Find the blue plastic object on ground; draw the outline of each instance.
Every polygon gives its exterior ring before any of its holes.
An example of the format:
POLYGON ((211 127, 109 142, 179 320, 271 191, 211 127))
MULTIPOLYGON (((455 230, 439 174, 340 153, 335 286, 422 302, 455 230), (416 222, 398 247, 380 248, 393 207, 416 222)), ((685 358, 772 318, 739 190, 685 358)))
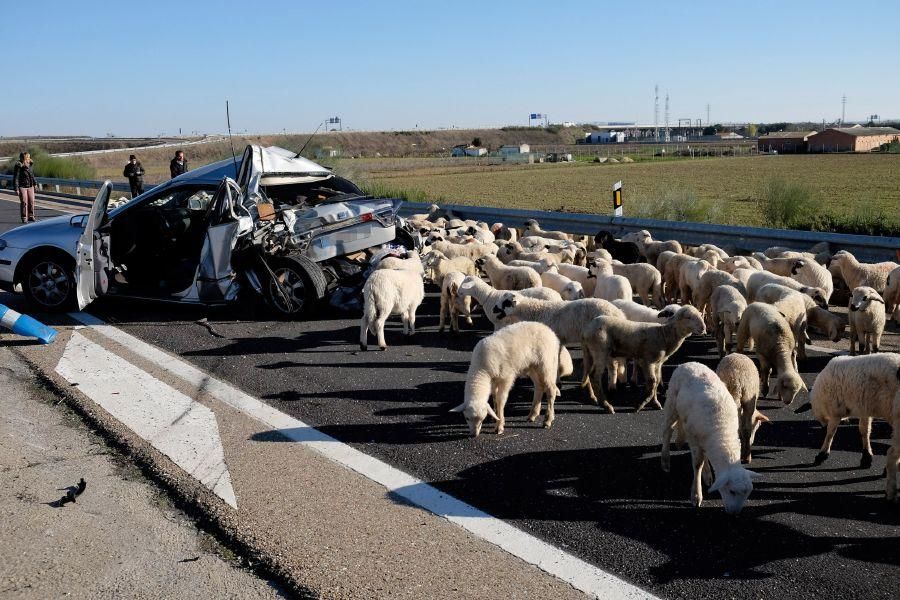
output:
POLYGON ((49 344, 57 337, 57 331, 41 323, 30 316, 21 314, 0 303, 0 324, 9 329, 14 333, 18 335, 37 338, 42 344, 49 344))

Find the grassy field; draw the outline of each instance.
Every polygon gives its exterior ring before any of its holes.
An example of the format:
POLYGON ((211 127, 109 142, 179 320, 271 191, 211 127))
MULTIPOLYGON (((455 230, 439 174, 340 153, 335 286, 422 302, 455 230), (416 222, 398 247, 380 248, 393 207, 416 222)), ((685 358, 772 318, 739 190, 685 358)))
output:
POLYGON ((622 179, 625 192, 625 214, 630 206, 673 191, 693 194, 700 201, 709 201, 721 207, 721 222, 754 225, 763 224, 756 203, 767 181, 777 177, 806 187, 823 208, 836 213, 851 214, 869 211, 882 212, 895 218, 900 217, 900 155, 783 155, 719 158, 606 165, 586 163, 507 166, 441 166, 411 161, 405 170, 395 160, 340 160, 336 168, 364 182, 373 182, 385 190, 402 190, 423 199, 456 203, 550 210, 563 210, 604 214, 611 212, 611 185, 622 179))

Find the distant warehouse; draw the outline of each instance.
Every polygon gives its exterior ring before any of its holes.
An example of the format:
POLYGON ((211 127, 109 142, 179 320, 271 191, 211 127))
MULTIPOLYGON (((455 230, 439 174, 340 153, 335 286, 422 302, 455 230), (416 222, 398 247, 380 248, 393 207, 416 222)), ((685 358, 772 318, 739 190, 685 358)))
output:
POLYGON ((808 152, 870 152, 877 149, 881 146, 890 142, 900 140, 900 130, 890 127, 869 127, 856 126, 848 128, 830 128, 809 137, 808 142, 808 152))
POLYGON ((805 132, 774 132, 763 135, 758 138, 758 151, 764 152, 784 154, 791 153, 802 153, 808 151, 808 139, 817 133, 814 131, 807 131, 805 132))

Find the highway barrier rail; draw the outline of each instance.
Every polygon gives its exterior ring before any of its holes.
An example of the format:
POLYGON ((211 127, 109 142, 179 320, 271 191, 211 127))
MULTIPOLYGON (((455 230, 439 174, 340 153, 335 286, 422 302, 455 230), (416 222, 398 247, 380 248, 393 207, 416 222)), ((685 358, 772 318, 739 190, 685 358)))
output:
MULTIPOLYGON (((509 226, 522 227, 527 219, 536 219, 543 229, 564 231, 575 234, 594 235, 604 229, 618 237, 632 231, 649 230, 656 240, 674 239, 684 244, 696 245, 711 242, 727 250, 748 251, 760 251, 773 246, 784 246, 803 251, 820 242, 829 242, 833 251, 843 249, 851 252, 863 261, 900 260, 900 237, 854 235, 816 231, 800 231, 702 223, 667 221, 591 214, 496 208, 471 205, 441 204, 441 208, 449 210, 460 218, 484 221, 490 224, 501 222, 509 226)), ((41 192, 80 198, 93 198, 82 194, 83 190, 100 189, 102 181, 36 178, 41 192), (63 188, 76 190, 74 195, 60 192, 63 188)), ((405 216, 429 212, 430 204, 404 202, 400 213, 405 216)), ((128 183, 114 183, 114 191, 130 192, 128 183)), ((10 188, 12 175, 0 175, 0 183, 10 188)), ((154 186, 147 184, 147 191, 154 186)))

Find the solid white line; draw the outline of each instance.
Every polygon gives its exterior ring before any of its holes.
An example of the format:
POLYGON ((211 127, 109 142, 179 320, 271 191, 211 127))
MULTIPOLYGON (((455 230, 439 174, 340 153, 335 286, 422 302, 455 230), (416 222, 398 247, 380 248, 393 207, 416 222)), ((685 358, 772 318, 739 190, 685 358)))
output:
POLYGON ((806 349, 821 353, 835 355, 835 356, 844 354, 848 353, 848 351, 830 348, 807 344, 805 347, 806 349))
POLYGON ((424 482, 377 459, 363 453, 270 406, 232 386, 217 379, 176 357, 86 313, 69 313, 73 318, 163 369, 282 434, 289 439, 312 449, 326 457, 384 486, 389 492, 454 523, 480 538, 498 546, 507 552, 567 582, 577 589, 602 599, 655 599, 653 595, 601 569, 557 548, 443 492, 424 482))
POLYGON ((56 368, 56 372, 118 420, 143 438, 231 506, 237 509, 237 502, 225 461, 215 415, 209 408, 197 402, 123 359, 74 331, 56 368))

